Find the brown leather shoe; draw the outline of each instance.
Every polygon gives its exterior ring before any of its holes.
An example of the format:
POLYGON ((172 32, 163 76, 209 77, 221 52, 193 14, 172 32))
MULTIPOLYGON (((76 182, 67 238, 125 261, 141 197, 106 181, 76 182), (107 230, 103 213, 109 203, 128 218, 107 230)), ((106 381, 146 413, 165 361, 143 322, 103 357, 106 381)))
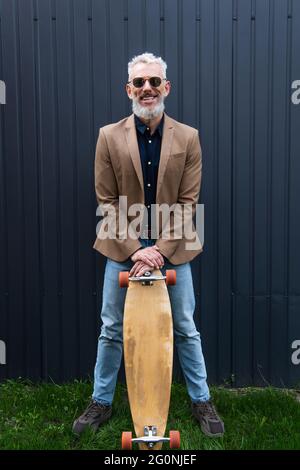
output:
POLYGON ((105 422, 111 417, 112 411, 112 407, 110 406, 100 404, 93 400, 92 399, 88 406, 81 416, 74 421, 72 429, 75 434, 80 435, 87 427, 91 427, 95 432, 99 426, 105 422))
POLYGON ((192 403, 192 412, 194 416, 200 424, 202 432, 206 435, 210 437, 221 437, 224 433, 224 424, 218 415, 213 404, 210 400, 204 402, 192 403))

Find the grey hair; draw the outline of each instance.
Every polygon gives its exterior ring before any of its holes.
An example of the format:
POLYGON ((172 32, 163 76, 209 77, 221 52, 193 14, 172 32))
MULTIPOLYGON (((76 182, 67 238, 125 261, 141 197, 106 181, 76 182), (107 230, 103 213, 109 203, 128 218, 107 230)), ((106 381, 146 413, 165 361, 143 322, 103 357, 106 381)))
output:
POLYGON ((132 68, 138 63, 144 63, 148 64, 155 63, 160 65, 162 69, 163 74, 163 78, 166 78, 166 73, 167 65, 165 61, 160 57, 155 56, 151 53, 146 52, 146 53, 141 54, 132 58, 132 59, 128 64, 128 75, 129 79, 131 76, 132 68))

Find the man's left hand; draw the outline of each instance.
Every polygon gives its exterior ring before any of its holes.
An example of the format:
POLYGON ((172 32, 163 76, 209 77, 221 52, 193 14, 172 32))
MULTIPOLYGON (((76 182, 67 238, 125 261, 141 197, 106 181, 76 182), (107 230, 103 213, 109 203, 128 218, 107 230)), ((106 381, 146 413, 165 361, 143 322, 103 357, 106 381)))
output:
POLYGON ((160 269, 164 264, 164 259, 162 255, 159 251, 159 248, 155 245, 152 246, 143 248, 142 248, 136 251, 131 257, 131 259, 134 263, 138 261, 142 261, 146 264, 153 268, 160 269))

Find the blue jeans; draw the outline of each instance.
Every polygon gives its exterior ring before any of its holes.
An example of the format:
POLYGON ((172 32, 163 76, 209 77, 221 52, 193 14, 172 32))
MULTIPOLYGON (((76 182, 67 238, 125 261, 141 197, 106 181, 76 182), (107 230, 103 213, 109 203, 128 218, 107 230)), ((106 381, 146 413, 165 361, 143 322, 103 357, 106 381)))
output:
MULTIPOLYGON (((190 264, 172 265, 166 259, 162 272, 168 269, 176 269, 177 274, 176 285, 168 287, 172 310, 173 318, 174 339, 179 359, 186 383, 188 393, 192 402, 207 401, 210 395, 206 380, 207 377, 205 363, 202 351, 200 335, 195 326, 193 318, 195 306, 195 301, 192 277, 190 264)), ((123 270, 130 270, 133 264, 131 261, 119 263, 107 258, 104 279, 102 313, 101 311, 102 326, 98 344, 97 358, 94 373, 94 383, 93 400, 103 404, 112 404, 123 351, 123 314, 126 289, 119 289, 118 278, 119 272, 123 270)), ((150 246, 155 243, 151 240, 141 240, 144 246, 150 246)))

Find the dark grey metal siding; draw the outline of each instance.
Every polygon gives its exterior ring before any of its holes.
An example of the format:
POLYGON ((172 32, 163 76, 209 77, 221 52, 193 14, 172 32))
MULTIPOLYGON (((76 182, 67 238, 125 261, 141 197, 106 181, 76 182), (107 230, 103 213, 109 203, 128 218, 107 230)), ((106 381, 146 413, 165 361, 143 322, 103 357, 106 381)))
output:
POLYGON ((197 307, 195 317, 201 332, 210 383, 232 382, 236 386, 255 384, 295 385, 300 380, 300 367, 291 363, 291 341, 300 338, 300 208, 300 107, 291 103, 291 83, 300 78, 300 1, 293 0, 0 0, 0 79, 6 82, 6 104, 0 106, 0 340, 6 341, 7 365, 0 365, 0 378, 22 376, 34 379, 49 378, 59 381, 92 374, 96 353, 104 259, 92 249, 96 225, 93 173, 94 150, 99 126, 122 119, 131 112, 124 88, 127 77, 127 62, 132 56, 147 50, 163 56, 168 64, 168 77, 172 83, 172 92, 166 103, 168 115, 199 129, 203 151, 203 182, 201 200, 205 205, 205 251, 193 264, 197 307))

